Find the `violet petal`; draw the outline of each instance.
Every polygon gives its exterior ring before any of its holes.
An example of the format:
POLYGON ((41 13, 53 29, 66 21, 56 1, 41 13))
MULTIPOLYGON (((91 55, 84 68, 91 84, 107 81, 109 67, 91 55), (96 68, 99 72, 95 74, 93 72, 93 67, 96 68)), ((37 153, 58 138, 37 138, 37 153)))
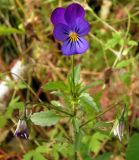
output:
POLYGON ((74 4, 69 5, 66 9, 64 16, 67 23, 70 25, 74 24, 76 19, 80 17, 80 18, 84 18, 85 14, 84 8, 80 5, 76 3, 72 3, 74 4))
POLYGON ((77 54, 81 54, 85 52, 89 47, 89 45, 86 39, 85 39, 81 37, 79 37, 78 41, 76 43, 76 50, 77 54))
POLYGON ((81 54, 85 52, 89 47, 89 46, 88 42, 83 38, 81 37, 77 40, 79 41, 74 42, 70 42, 70 40, 66 40, 63 45, 62 47, 62 51, 64 55, 69 56, 75 54, 81 54))
POLYGON ((56 8, 52 13, 51 18, 51 22, 55 25, 59 23, 67 24, 66 23, 66 22, 64 18, 65 10, 65 8, 59 7, 60 8, 56 8))
POLYGON ((72 55, 76 53, 76 44, 74 41, 72 44, 72 41, 71 43, 69 39, 65 41, 62 46, 62 49, 61 49, 64 55, 68 56, 72 55))
POLYGON ((77 18, 76 21, 75 25, 72 27, 75 29, 75 33, 76 32, 80 35, 78 36, 83 36, 87 34, 88 34, 89 30, 90 32, 90 28, 89 24, 85 19, 81 18, 77 18))
POLYGON ((54 27, 54 31, 53 34, 55 38, 56 39, 60 41, 65 41, 68 37, 69 31, 70 29, 67 25, 59 23, 60 24, 58 24, 54 27))

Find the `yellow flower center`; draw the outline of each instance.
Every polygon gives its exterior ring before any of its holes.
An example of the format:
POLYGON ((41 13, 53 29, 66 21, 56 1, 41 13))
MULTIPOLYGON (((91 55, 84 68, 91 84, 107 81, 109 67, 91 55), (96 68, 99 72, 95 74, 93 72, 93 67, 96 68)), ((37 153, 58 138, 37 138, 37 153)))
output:
POLYGON ((69 37, 71 42, 74 42, 78 40, 78 34, 75 32, 70 32, 69 37))

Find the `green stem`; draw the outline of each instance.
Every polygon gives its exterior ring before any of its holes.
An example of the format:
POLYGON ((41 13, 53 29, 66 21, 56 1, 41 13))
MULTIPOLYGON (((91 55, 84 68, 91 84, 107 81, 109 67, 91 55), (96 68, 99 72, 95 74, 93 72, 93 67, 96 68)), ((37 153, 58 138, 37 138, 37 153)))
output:
POLYGON ((123 102, 121 101, 118 102, 109 106, 108 107, 107 109, 99 114, 96 115, 96 116, 85 122, 81 125, 80 126, 81 129, 83 127, 92 121, 96 118, 98 118, 107 112, 112 109, 117 105, 119 104, 123 104, 123 102))
POLYGON ((75 85, 74 72, 74 55, 72 55, 72 60, 71 58, 72 62, 72 92, 74 98, 75 90, 75 85))
MULTIPOLYGON (((94 39, 104 47, 105 43, 94 35, 95 34, 89 33, 90 37, 94 39)), ((117 57, 118 56, 117 51, 109 47, 109 48, 106 49, 110 51, 117 57)))
MULTIPOLYGON (((74 116, 70 113, 66 111, 60 109, 48 103, 39 102, 41 103, 33 102, 28 102, 24 105, 27 106, 29 104, 33 105, 44 106, 48 108, 49 110, 50 108, 55 110, 56 111, 60 112, 70 117, 72 117, 74 116)), ((32 105, 32 107, 33 107, 33 106, 32 105)))
MULTIPOLYGON (((75 79, 74 74, 75 76, 74 69, 74 55, 72 55, 72 60, 71 58, 72 62, 72 91, 73 103, 72 107, 73 107, 74 118, 76 115, 75 101, 75 93, 76 95, 75 90, 75 79)), ((77 152, 76 150, 77 146, 76 148, 77 140, 77 132, 75 127, 74 126, 73 124, 74 136, 74 160, 77 160, 77 152)))
POLYGON ((38 98, 39 102, 42 102, 42 100, 37 96, 35 92, 31 87, 32 86, 28 85, 22 77, 12 72, 10 73, 18 77, 27 87, 32 93, 32 94, 38 98))
POLYGON ((74 152, 75 150, 74 155, 74 160, 77 160, 77 149, 75 148, 77 148, 76 144, 78 144, 77 140, 78 142, 76 130, 74 127, 74 138, 75 136, 74 145, 74 152))
POLYGON ((121 46, 120 51, 119 51, 117 56, 112 66, 112 68, 116 68, 115 67, 121 57, 124 47, 125 46, 121 46))
POLYGON ((109 24, 102 19, 98 16, 96 15, 92 9, 93 8, 88 7, 88 9, 97 20, 98 20, 108 28, 114 32, 117 33, 118 31, 109 24))
POLYGON ((5 75, 6 75, 10 73, 12 75, 14 75, 22 81, 27 87, 27 89, 29 89, 34 96, 38 98, 39 102, 43 102, 42 101, 37 95, 33 89, 32 89, 30 85, 28 85, 22 77, 12 72, 6 72, 2 74, 5 75))
POLYGON ((26 115, 27 110, 26 103, 24 106, 24 119, 27 119, 27 113, 26 115))

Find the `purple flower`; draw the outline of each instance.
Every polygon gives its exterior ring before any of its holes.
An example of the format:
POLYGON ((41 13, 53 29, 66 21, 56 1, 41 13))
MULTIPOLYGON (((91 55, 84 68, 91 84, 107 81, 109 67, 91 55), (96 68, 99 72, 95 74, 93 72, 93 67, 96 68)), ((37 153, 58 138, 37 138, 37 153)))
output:
POLYGON ((25 139, 28 139, 29 135, 29 133, 26 121, 25 119, 20 119, 18 122, 16 130, 14 134, 15 134, 15 136, 25 139))
POLYGON ((53 34, 55 38, 56 39, 63 42, 62 49, 61 49, 64 55, 69 56, 75 54, 81 54, 85 52, 89 47, 89 45, 87 41, 82 37, 85 35, 90 31, 89 23, 84 19, 85 13, 85 12, 82 6, 78 4, 74 3, 70 5, 66 8, 67 9, 60 7, 55 9, 52 14, 51 16, 51 20, 54 26, 54 29, 53 34))

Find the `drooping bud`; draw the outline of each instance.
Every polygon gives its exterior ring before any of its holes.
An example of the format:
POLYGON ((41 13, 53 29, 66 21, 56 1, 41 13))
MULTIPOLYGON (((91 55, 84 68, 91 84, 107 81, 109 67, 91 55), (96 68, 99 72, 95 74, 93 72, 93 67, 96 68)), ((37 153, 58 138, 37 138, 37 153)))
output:
POLYGON ((122 141, 122 138, 124 134, 125 124, 124 116, 125 114, 125 110, 126 112, 125 105, 122 110, 120 118, 116 121, 113 128, 113 132, 115 136, 118 136, 119 140, 122 141))
POLYGON ((18 122, 17 127, 14 134, 15 134, 15 136, 25 139, 28 139, 29 135, 29 133, 27 123, 25 119, 20 119, 18 122))
POLYGON ((124 130, 125 126, 124 121, 121 120, 119 121, 118 122, 115 126, 113 131, 115 136, 118 136, 119 140, 122 141, 123 133, 124 135, 124 130))

